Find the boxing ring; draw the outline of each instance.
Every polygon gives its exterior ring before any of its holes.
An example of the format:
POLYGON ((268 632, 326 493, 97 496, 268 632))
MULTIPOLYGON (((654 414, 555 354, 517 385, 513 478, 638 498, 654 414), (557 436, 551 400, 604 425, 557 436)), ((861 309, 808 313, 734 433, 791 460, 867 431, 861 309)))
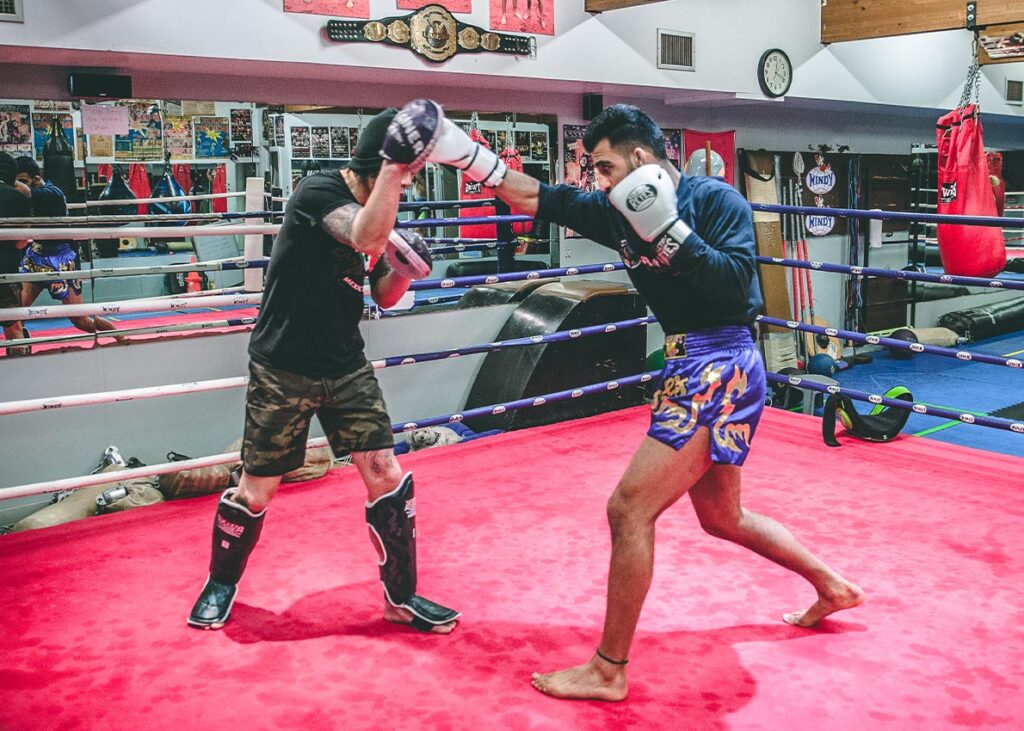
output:
MULTIPOLYGON (((426 591, 464 612, 451 637, 425 635, 380 621, 380 586, 362 515, 363 485, 355 469, 341 467, 314 481, 284 487, 276 499, 229 624, 218 633, 189 631, 184 620, 208 561, 209 517, 218 495, 181 499, 39 530, 0 536, 0 608, 7 619, 0 675, 0 728, 164 728, 188 723, 259 728, 620 728, 1017 727, 1024 712, 1024 620, 1016 587, 1021 568, 1024 493, 1016 489, 1024 459, 905 436, 883 445, 844 438, 842 450, 821 443, 819 419, 766 408, 744 476, 745 505, 776 517, 867 591, 867 603, 808 630, 784 624, 780 615, 807 605, 813 597, 803 580, 749 552, 705 535, 683 499, 660 519, 654 580, 632 651, 629 699, 621 704, 554 701, 529 687, 530 674, 589 657, 603 616, 609 549, 605 502, 646 430, 650 407, 642 406, 403 455, 402 467, 415 473, 419 494, 420 580, 426 591)), ((243 377, 0 402, 5 427, 34 412, 41 420, 89 406, 232 392, 240 400, 243 377)), ((650 317, 513 340, 465 343, 448 349, 394 353, 371 360, 378 371, 441 367, 482 353, 653 327, 650 317)), ((942 418, 1009 433, 1024 445, 1024 423, 781 375, 769 374, 774 382, 914 411, 915 418, 942 418)), ((762 323, 937 357, 1020 371, 1020 360, 762 317, 762 323)), ((1 486, 0 497, 29 496, 238 459, 227 453, 105 474, 1 486)), ((421 290, 618 272, 617 262, 413 283, 421 290)), ((649 383, 656 374, 648 372, 477 409, 480 413, 529 408, 649 383)), ((467 409, 395 422, 395 433, 464 421, 476 412, 467 409)), ((762 259, 761 263, 860 276, 871 272, 818 262, 762 259)), ((201 297, 227 305, 256 306, 258 292, 201 297)), ((114 306, 181 310, 199 297, 114 306)), ((191 267, 237 267, 259 274, 262 260, 249 258, 191 267)), ((1018 281, 987 280, 989 287, 1024 288, 1018 281)), ((935 275, 878 270, 896 278, 935 275)), ((54 315, 24 312, 26 320, 54 315)))

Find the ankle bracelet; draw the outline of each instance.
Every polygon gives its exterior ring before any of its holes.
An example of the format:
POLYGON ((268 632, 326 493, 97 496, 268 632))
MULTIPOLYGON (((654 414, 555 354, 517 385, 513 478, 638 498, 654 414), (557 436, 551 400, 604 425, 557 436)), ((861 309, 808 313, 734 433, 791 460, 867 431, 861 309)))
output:
POLYGON ((606 662, 614 665, 621 666, 627 665, 629 661, 628 659, 616 660, 609 657, 602 653, 598 647, 595 651, 596 651, 597 656, 606 662))

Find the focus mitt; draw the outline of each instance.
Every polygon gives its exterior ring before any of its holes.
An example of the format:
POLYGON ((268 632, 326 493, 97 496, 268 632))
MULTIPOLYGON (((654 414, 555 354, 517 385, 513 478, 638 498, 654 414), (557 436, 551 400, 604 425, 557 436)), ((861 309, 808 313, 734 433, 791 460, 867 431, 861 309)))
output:
POLYGON ((445 117, 442 107, 431 99, 417 99, 407 104, 396 113, 386 131, 380 152, 381 157, 399 163, 409 165, 413 172, 420 170, 426 163, 439 138, 445 117))
POLYGON ((412 231, 406 231, 392 230, 389 236, 386 251, 387 261, 392 270, 400 276, 410 279, 417 280, 425 278, 431 274, 432 259, 429 249, 420 235, 412 231))

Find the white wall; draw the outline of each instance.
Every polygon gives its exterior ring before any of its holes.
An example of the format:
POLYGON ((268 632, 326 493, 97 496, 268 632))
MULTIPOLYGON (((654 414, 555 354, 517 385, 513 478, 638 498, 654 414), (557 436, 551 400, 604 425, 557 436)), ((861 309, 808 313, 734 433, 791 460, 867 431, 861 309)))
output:
MULTIPOLYGON (((797 67, 791 97, 937 109, 948 108, 959 96, 970 55, 970 37, 967 30, 821 46, 819 0, 677 0, 594 15, 583 12, 584 0, 559 0, 555 5, 556 37, 538 36, 537 59, 494 54, 461 54, 440 65, 430 63, 404 50, 371 43, 335 44, 320 37, 326 17, 281 12, 282 0, 74 0, 35 0, 25 6, 25 24, 0 23, 0 63, 42 63, 54 66, 102 66, 129 69, 143 77, 144 94, 188 97, 188 89, 206 98, 320 102, 380 97, 380 85, 397 86, 394 70, 404 71, 400 82, 415 95, 455 89, 490 90, 479 109, 506 109, 509 93, 623 92, 639 98, 706 103, 717 96, 760 95, 753 70, 764 49, 775 46, 786 49, 797 67), (697 69, 693 72, 665 71, 655 68, 656 28, 696 32, 697 69), (26 48, 73 49, 44 54, 26 48), (158 94, 149 84, 163 85, 158 94)), ((1024 78, 1022 63, 986 67, 983 103, 987 113, 1022 117, 1021 109, 1001 102, 1004 77, 1024 78)), ((30 97, 16 91, 19 85, 63 83, 62 74, 12 73, 0 74, 0 95, 30 97)), ((400 14, 392 0, 371 0, 371 18, 400 14)), ((474 12, 459 18, 488 27, 488 2, 477 0, 474 12)))

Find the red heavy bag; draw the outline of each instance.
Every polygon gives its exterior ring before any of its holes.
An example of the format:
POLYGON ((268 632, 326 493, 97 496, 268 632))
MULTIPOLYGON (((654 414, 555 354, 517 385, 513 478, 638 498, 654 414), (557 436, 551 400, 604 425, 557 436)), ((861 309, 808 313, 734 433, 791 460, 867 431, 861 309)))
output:
MULTIPOLYGON (((513 171, 522 173, 524 170, 522 159, 518 150, 515 146, 510 145, 498 155, 505 162, 508 169, 513 171)), ((512 223, 512 230, 515 235, 524 235, 530 232, 532 226, 531 222, 512 223)), ((514 208, 510 208, 510 213, 514 215, 520 215, 525 213, 514 208)))
MULTIPOLYGON (((492 199, 495 197, 493 189, 488 188, 479 183, 462 176, 459 199, 464 200, 492 199)), ((459 237, 468 238, 495 239, 497 235, 495 224, 471 224, 460 227, 459 237)), ((493 205, 487 206, 460 209, 458 214, 459 218, 490 216, 495 214, 493 205)), ((470 138, 485 148, 490 149, 490 145, 484 136, 475 127, 470 130, 470 138)))
MULTIPOLYGON (((984 149, 980 112, 977 104, 967 104, 938 119, 936 135, 938 150, 938 213, 948 215, 997 216, 995 197, 989 180, 988 165, 984 149)), ((994 227, 969 226, 960 224, 938 224, 938 242, 943 268, 947 274, 966 276, 991 277, 1003 270, 1006 263, 1005 244, 1001 229, 994 227)))

